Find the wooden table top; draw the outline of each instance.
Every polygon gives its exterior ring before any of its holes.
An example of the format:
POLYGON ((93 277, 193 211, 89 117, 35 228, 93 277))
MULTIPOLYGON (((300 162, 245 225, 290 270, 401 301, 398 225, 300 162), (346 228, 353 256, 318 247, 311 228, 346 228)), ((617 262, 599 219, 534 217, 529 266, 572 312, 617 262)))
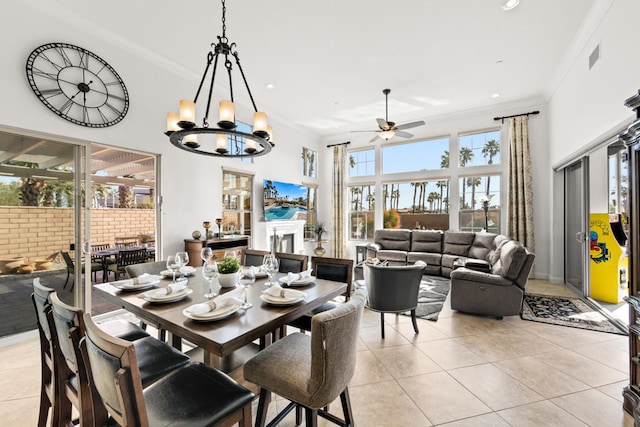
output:
MULTIPOLYGON (((273 306, 261 300, 259 295, 267 288, 263 285, 267 279, 258 279, 249 288, 247 296, 253 307, 247 310, 240 309, 228 317, 217 321, 200 322, 189 319, 183 314, 183 310, 193 304, 206 301, 203 296, 206 292, 208 285, 201 276, 199 267, 195 274, 189 277, 188 287, 194 291, 182 300, 171 303, 159 304, 149 303, 138 296, 147 291, 122 291, 107 283, 99 284, 94 286, 95 291, 107 300, 168 331, 189 341, 216 356, 222 357, 262 337, 341 294, 346 290, 346 283, 317 279, 309 285, 294 288, 306 293, 306 298, 300 303, 289 306, 273 306)), ((242 289, 224 288, 214 285, 214 290, 222 294, 232 292, 235 297, 242 298, 242 289)), ((157 287, 164 287, 171 283, 171 279, 163 279, 157 287)))

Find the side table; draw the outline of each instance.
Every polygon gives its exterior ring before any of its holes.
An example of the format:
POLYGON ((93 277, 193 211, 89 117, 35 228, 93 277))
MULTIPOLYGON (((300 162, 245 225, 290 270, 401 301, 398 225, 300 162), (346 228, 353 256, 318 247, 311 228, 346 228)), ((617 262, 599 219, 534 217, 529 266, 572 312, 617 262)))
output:
POLYGON ((358 244, 355 246, 356 252, 356 257, 355 261, 357 265, 358 264, 365 261, 366 260, 367 250, 367 245, 365 244, 358 244))

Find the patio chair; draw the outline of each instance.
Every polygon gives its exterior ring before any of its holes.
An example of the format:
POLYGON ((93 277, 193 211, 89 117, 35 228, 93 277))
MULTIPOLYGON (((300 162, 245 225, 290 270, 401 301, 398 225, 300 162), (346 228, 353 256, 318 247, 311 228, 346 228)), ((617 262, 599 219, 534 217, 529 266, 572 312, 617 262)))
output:
MULTIPOLYGON (((62 256, 66 264, 67 270, 67 276, 63 288, 66 288, 70 277, 72 278, 71 289, 73 289, 74 284, 75 270, 75 266, 74 262, 70 256, 68 252, 61 251, 62 256)), ((91 261, 91 272, 94 277, 94 282, 97 281, 97 271, 103 271, 103 262, 97 262, 91 261)), ((85 268, 83 263, 81 271, 83 275, 85 272, 85 268)))
POLYGON ((133 249, 131 250, 119 250, 116 256, 116 262, 108 266, 106 270, 106 279, 108 279, 110 273, 114 273, 115 280, 119 280, 120 274, 126 274, 126 267, 130 265, 145 263, 147 255, 147 249, 133 249))

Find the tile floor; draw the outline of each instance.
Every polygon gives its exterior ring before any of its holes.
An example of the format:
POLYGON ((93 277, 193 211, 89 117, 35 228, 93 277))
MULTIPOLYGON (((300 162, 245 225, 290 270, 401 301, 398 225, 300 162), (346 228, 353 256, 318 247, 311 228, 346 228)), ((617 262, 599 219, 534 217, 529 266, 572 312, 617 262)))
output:
MULTIPOLYGON (((356 424, 360 426, 538 426, 633 426, 633 420, 622 408, 622 389, 627 384, 628 346, 627 337, 525 321, 516 316, 498 320, 452 312, 446 305, 437 322, 419 320, 420 334, 414 335, 409 317, 386 315, 386 340, 380 339, 379 314, 365 311, 361 327, 356 371, 349 387, 356 424)), ((39 342, 34 338, 9 345, 0 342, 0 426, 35 426, 37 418, 39 371, 39 342)), ((572 294, 567 288, 538 281, 531 281, 527 288, 552 294, 572 294)), ((285 405, 285 400, 276 399, 269 412, 285 405)), ((282 427, 294 426, 292 414, 281 423, 282 427)), ((339 404, 334 402, 331 409, 340 414, 339 404)), ((319 425, 332 425, 321 418, 319 425)))

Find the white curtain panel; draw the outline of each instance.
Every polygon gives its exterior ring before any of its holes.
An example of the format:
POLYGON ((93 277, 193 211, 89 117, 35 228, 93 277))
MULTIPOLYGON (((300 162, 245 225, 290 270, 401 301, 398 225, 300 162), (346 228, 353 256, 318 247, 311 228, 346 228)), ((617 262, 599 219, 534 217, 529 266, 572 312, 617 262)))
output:
POLYGON ((344 145, 338 145, 333 147, 333 166, 332 189, 331 220, 330 246, 335 258, 346 258, 346 253, 345 216, 346 196, 346 183, 345 179, 346 157, 346 150, 344 145))

